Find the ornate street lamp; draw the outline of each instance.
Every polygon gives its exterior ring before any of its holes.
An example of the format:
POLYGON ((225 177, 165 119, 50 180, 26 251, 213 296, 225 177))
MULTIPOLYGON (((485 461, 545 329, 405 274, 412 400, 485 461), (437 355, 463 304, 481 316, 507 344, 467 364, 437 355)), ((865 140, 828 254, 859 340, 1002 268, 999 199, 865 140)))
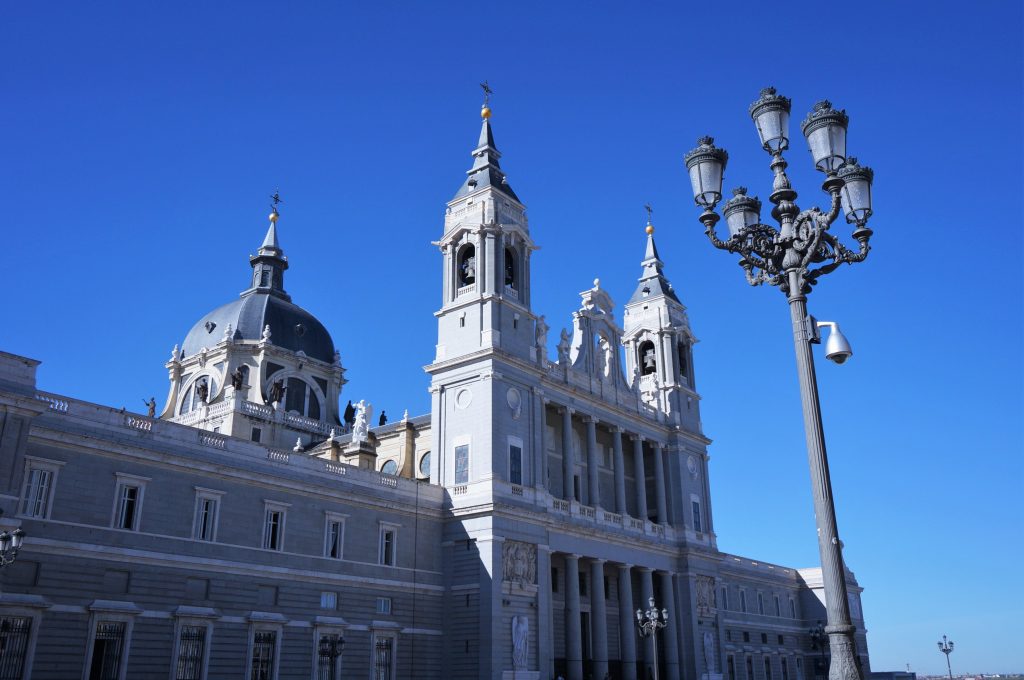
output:
POLYGON ((8 566, 15 561, 19 550, 22 546, 25 534, 23 530, 19 528, 12 532, 4 531, 0 532, 0 568, 8 566))
POLYGON ((950 640, 947 640, 947 636, 943 634, 942 640, 937 643, 940 652, 944 653, 946 656, 948 673, 950 680, 954 677, 952 676, 949 655, 953 652, 954 646, 954 642, 950 640))
POLYGON ((816 626, 808 630, 808 634, 810 637, 812 650, 819 650, 820 658, 816 666, 815 677, 819 675, 824 675, 827 668, 825 661, 825 650, 828 645, 828 637, 821 622, 822 621, 818 621, 816 626), (822 671, 820 674, 818 668, 822 671))
POLYGON ((658 680, 659 674, 657 632, 666 627, 668 619, 668 613, 667 609, 658 610, 655 605, 654 597, 649 597, 649 608, 646 612, 639 609, 635 612, 637 620, 638 632, 641 638, 651 637, 653 644, 653 672, 654 680, 658 680))
POLYGON ((720 240, 714 228, 720 217, 714 210, 721 197, 722 179, 729 154, 714 145, 712 137, 702 137, 685 158, 696 204, 704 209, 699 218, 711 243, 717 248, 740 255, 739 263, 751 285, 769 284, 778 287, 788 298, 792 319, 823 576, 831 654, 830 680, 861 680, 854 652, 854 627, 851 622, 845 576, 830 481, 811 345, 820 342, 819 325, 829 325, 834 333, 826 345, 827 357, 840 364, 853 353, 832 322, 818 323, 806 310, 806 296, 820 277, 845 264, 863 261, 869 252, 872 171, 846 155, 847 115, 826 101, 818 102, 801 125, 816 168, 827 175, 822 187, 831 199, 827 212, 816 207, 802 211, 795 202, 797 195, 785 172, 787 165, 782 153, 789 147, 788 126, 791 102, 769 86, 749 108, 763 148, 770 154, 774 180, 770 199, 777 227, 761 222, 759 200, 740 186, 723 208, 730 234, 726 240, 720 240), (851 235, 858 245, 851 250, 829 229, 841 211, 854 227, 851 235))

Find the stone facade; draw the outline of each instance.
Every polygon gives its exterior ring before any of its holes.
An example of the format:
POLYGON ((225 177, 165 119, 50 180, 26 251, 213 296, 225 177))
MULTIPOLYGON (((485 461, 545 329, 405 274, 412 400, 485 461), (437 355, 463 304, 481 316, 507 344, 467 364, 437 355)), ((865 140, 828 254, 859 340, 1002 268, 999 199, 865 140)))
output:
MULTIPOLYGON (((548 324, 531 310, 530 256, 535 249, 524 207, 501 171, 489 120, 485 118, 468 179, 448 206, 438 247, 444 275, 435 359, 429 367, 431 413, 397 420, 355 437, 338 402, 346 379, 327 331, 283 292, 285 260, 276 235, 277 212, 253 265, 254 279, 239 299, 202 317, 168 361, 170 393, 160 414, 133 414, 41 391, 35 384, 36 361, 0 352, 0 499, 5 527, 22 526, 29 537, 15 564, 5 569, 0 606, 0 666, 33 678, 556 678, 647 678, 656 662, 665 678, 696 680, 811 680, 820 669, 807 630, 824 617, 820 573, 761 563, 718 551, 710 496, 708 440, 701 427, 690 324, 684 306, 668 281, 649 228, 640 281, 618 325, 612 297, 598 280, 584 291, 568 328, 560 330, 557 357, 548 357, 548 324), (635 612, 652 598, 670 614, 657 647, 636 635, 635 612)), ((850 596, 863 671, 869 670, 858 586, 850 574, 850 596)))

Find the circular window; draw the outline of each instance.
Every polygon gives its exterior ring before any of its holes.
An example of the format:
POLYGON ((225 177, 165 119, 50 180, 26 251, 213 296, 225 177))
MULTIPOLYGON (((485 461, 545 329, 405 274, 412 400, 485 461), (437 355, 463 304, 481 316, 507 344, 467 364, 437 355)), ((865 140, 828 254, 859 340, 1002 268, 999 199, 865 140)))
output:
POLYGON ((383 465, 380 471, 385 474, 396 475, 398 471, 398 467, 396 461, 392 460, 387 460, 383 465))
POLYGON ((295 325, 294 330, 297 336, 301 337, 305 335, 306 331, 306 327, 300 323, 295 325))
POLYGON ((430 452, 426 452, 420 459, 419 468, 419 472, 421 476, 428 477, 430 476, 430 468, 431 456, 430 452))

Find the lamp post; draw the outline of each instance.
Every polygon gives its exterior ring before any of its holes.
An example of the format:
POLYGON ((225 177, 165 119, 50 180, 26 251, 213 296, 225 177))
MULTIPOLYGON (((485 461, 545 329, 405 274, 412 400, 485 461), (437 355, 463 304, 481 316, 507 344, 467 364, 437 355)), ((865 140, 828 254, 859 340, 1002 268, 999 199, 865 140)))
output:
MULTIPOLYGON (((827 212, 816 207, 801 211, 795 202, 797 195, 787 176, 783 153, 789 146, 788 129, 791 101, 766 87, 749 109, 763 147, 770 155, 774 181, 770 198, 777 227, 760 222, 761 201, 748 195, 743 187, 737 188, 723 210, 729 232, 727 240, 720 240, 714 228, 720 217, 714 210, 722 195, 722 178, 729 154, 714 145, 712 137, 702 137, 685 158, 696 204, 704 209, 699 218, 711 243, 717 248, 740 255, 739 263, 751 285, 769 284, 778 287, 788 298, 792 321, 821 559, 831 653, 830 680, 862 680, 854 652, 854 627, 851 623, 845 575, 830 481, 811 344, 820 342, 817 320, 807 314, 806 296, 819 278, 842 265, 863 261, 869 253, 872 171, 846 155, 847 113, 833 109, 828 101, 818 102, 801 125, 816 168, 827 175, 822 187, 831 200, 827 212), (855 226, 851 236, 858 244, 855 250, 847 247, 829 229, 842 209, 847 222, 855 226)), ((834 325, 826 347, 827 357, 840 364, 853 353, 834 325)))
POLYGON ((638 631, 641 638, 651 637, 653 644, 653 670, 654 680, 658 680, 659 676, 657 632, 666 627, 668 619, 667 609, 658 610, 655 605, 654 597, 648 599, 649 608, 646 612, 637 608, 636 613, 638 631))
POLYGON ((828 638, 822 625, 821 621, 818 621, 816 626, 808 630, 811 641, 812 650, 819 650, 820 658, 816 667, 815 678, 819 675, 818 669, 826 670, 825 659, 825 650, 828 644, 828 638))
POLYGON ((25 533, 22 529, 18 528, 11 532, 5 531, 0 532, 0 568, 8 566, 16 560, 18 552, 23 544, 25 533))
POLYGON ((954 646, 954 642, 950 640, 947 640, 947 636, 943 634, 942 640, 937 643, 939 651, 946 655, 948 673, 950 680, 954 677, 952 676, 949 655, 953 652, 954 646))

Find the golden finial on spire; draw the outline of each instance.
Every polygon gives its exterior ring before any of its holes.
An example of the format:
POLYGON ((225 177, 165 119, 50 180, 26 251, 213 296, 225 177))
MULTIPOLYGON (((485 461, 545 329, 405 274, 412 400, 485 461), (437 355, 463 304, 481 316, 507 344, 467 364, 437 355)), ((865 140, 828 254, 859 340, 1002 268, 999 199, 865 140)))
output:
POLYGON ((647 224, 645 228, 645 232, 649 235, 652 235, 654 232, 654 228, 652 224, 652 214, 653 210, 650 204, 645 204, 644 208, 647 212, 648 215, 647 224))
POLYGON ((275 193, 270 198, 272 199, 271 212, 268 218, 271 223, 276 223, 279 218, 279 212, 277 208, 278 204, 283 202, 279 196, 279 190, 275 188, 275 193))
POLYGON ((489 97, 494 91, 489 87, 487 79, 480 85, 484 93, 484 100, 481 111, 481 117, 488 120, 491 116, 491 110, 489 106, 489 97))

